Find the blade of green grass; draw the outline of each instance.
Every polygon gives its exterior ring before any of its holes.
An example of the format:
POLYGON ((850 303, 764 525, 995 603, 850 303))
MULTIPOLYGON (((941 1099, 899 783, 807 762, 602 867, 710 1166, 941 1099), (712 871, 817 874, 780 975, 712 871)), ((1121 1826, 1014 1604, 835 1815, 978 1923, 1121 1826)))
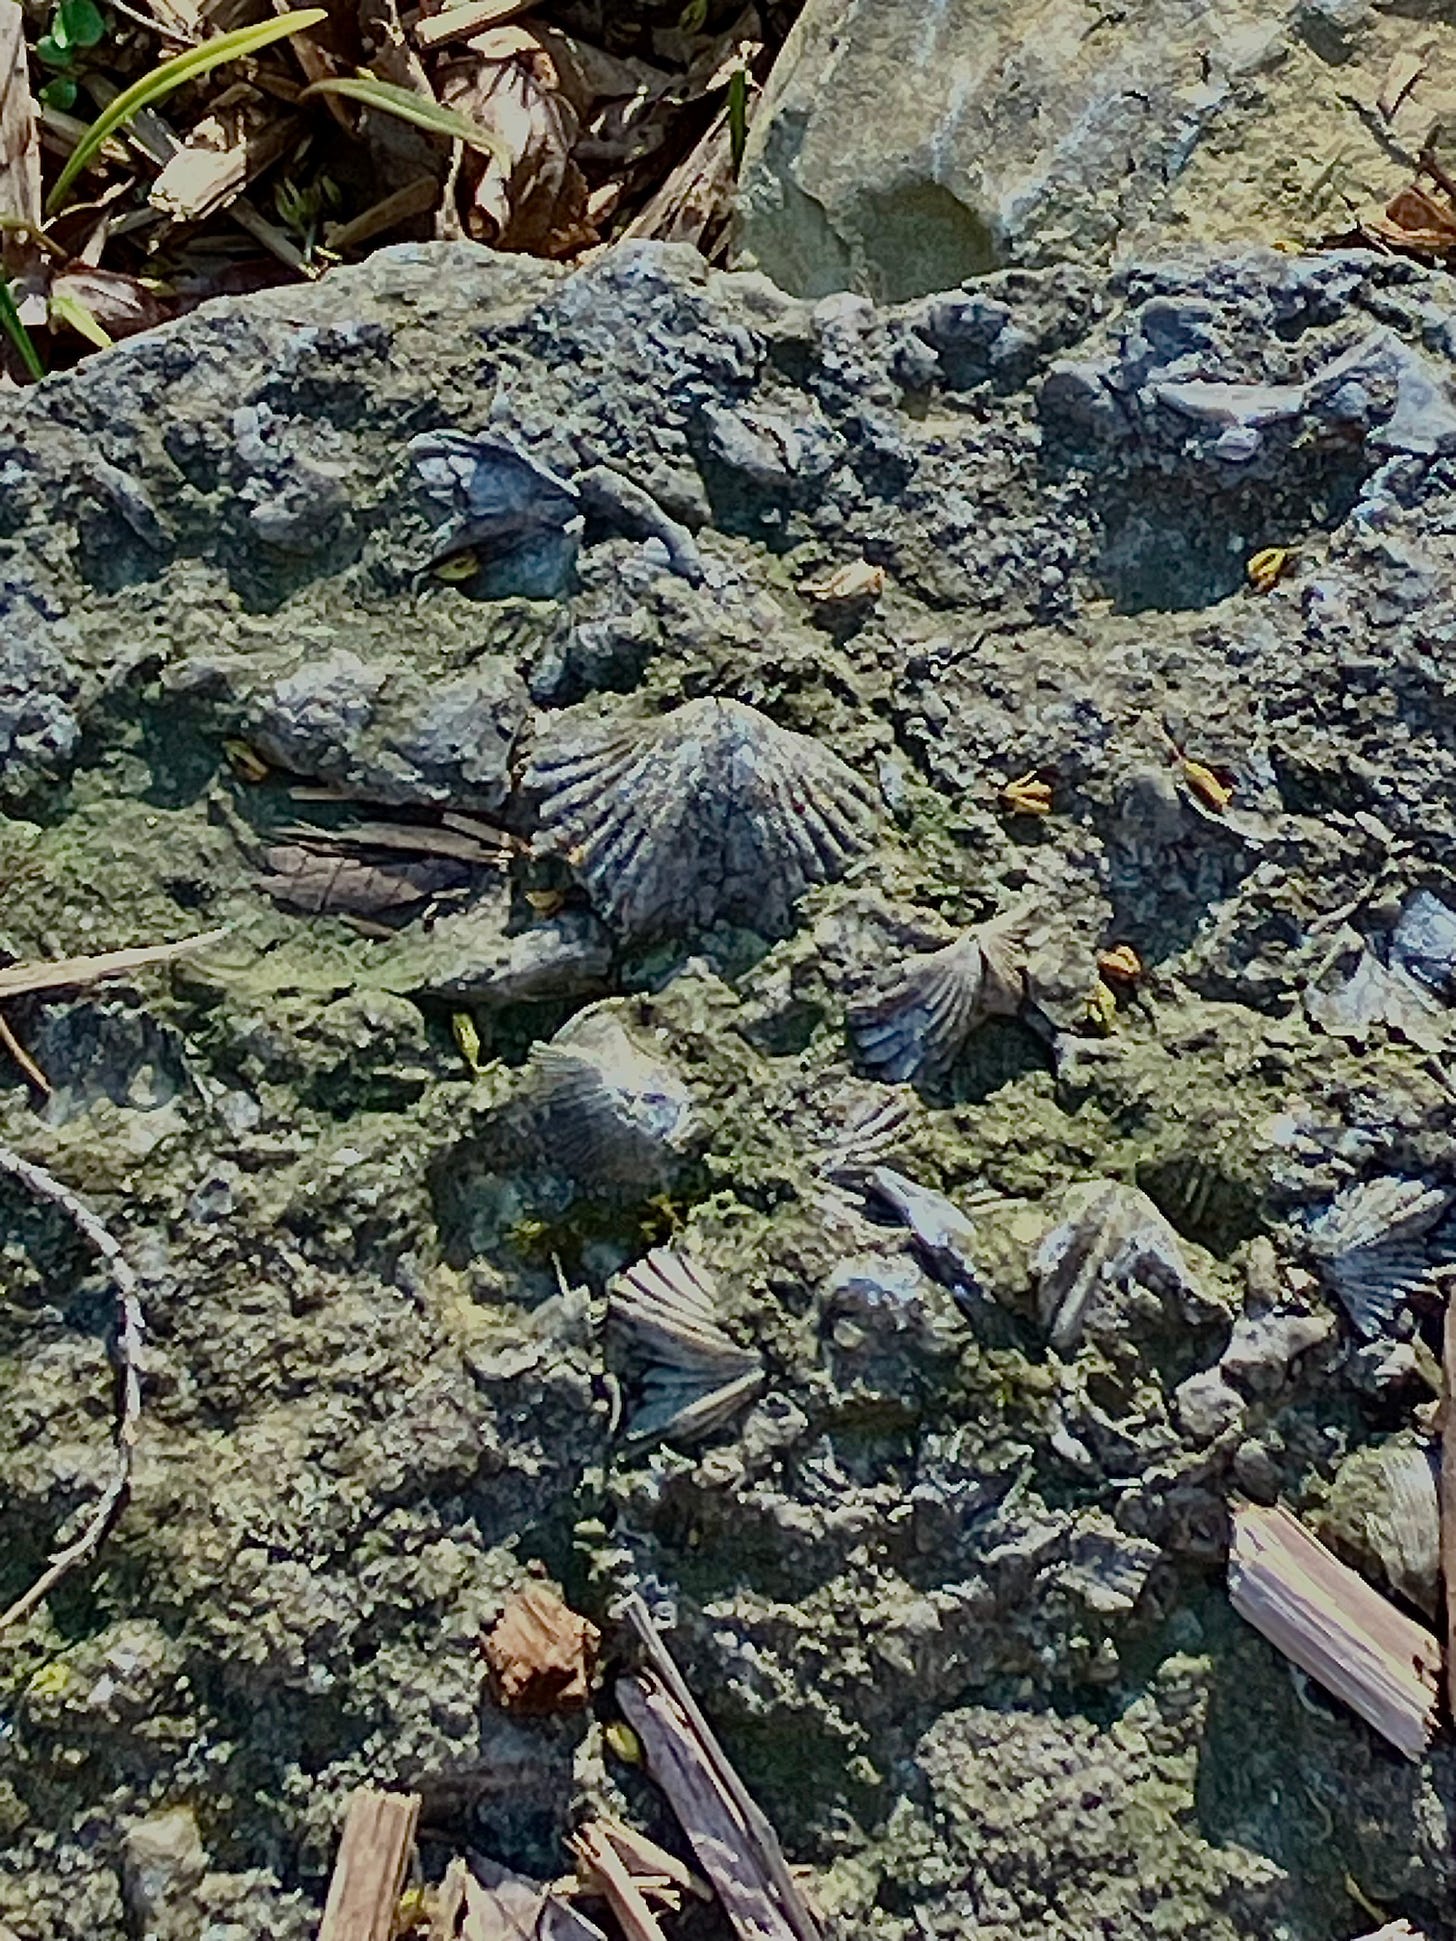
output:
POLYGON ((8 278, 0 275, 0 326, 10 338, 28 374, 33 380, 38 381, 46 375, 44 366, 15 303, 8 278))
POLYGON ((463 143, 488 154, 505 167, 510 167, 510 154, 499 137, 474 120, 400 86, 368 76, 317 81, 302 91, 300 99, 322 94, 341 96, 405 120, 429 132, 463 143))
POLYGON ((87 306, 77 296, 63 292, 49 296, 48 311, 52 323, 59 322, 66 324, 98 349, 112 348, 114 340, 87 306))
POLYGON ((63 204, 72 185, 110 135, 144 109, 154 107, 177 89, 225 62, 253 55, 281 38, 319 24, 328 17, 325 7, 303 9, 226 33, 167 60, 117 96, 86 131, 62 169, 45 205, 47 217, 55 214, 63 204))

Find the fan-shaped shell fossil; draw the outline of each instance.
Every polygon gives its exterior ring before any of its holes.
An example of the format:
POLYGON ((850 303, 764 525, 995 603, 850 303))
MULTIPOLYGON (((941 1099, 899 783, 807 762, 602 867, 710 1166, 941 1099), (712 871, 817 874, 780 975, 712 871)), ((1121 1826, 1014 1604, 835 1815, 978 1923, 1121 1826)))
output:
POLYGON ((900 963, 891 982, 850 1013, 849 1026, 864 1063, 874 1074, 895 1083, 910 1080, 936 1083, 950 1071, 973 1031, 990 1016, 1014 1016, 1022 1005, 1026 988, 1023 956, 1024 919, 1006 915, 971 930, 940 950, 914 955, 900 963))
POLYGON ((610 1003, 578 1012, 549 1042, 533 1047, 528 1063, 522 1100, 538 1155, 553 1170, 566 1173, 582 1183, 648 1189, 666 1184, 678 1167, 692 1135, 692 1097, 687 1085, 663 1057, 628 1030, 610 1003))
POLYGON ((1067 1217, 1044 1236, 1032 1260, 1032 1271, 1038 1283, 1038 1313, 1051 1345, 1063 1352, 1076 1346, 1091 1323, 1109 1307, 1117 1310, 1121 1326, 1129 1294, 1139 1289, 1161 1301, 1168 1296, 1179 1301, 1192 1319, 1209 1306, 1183 1256, 1178 1237, 1151 1200, 1137 1188, 1110 1181, 1092 1181, 1073 1191, 1067 1217))
POLYGON ((809 887, 837 878, 871 839, 874 816, 868 791, 852 772, 816 740, 781 728, 752 707, 726 699, 702 699, 654 720, 571 730, 559 724, 531 763, 524 786, 539 797, 538 852, 568 856, 598 909, 631 938, 698 931, 722 921, 738 921, 766 935, 788 930, 793 906, 809 887))
POLYGON ((763 1380, 762 1358, 734 1342, 718 1321, 719 1298, 715 1283, 705 1270, 671 1248, 658 1248, 615 1279, 609 1289, 609 1321, 641 1371, 640 1398, 628 1421, 628 1435, 635 1440, 669 1438, 683 1443, 699 1440, 729 1420, 757 1391, 763 1380))
POLYGON ((1440 1517, 1437 1478, 1438 1463, 1430 1444, 1402 1434, 1374 1447, 1357 1450, 1340 1465, 1321 1523, 1327 1538, 1370 1575, 1383 1574, 1391 1589, 1430 1615, 1436 1614, 1440 1563, 1440 1517))
POLYGON ((1390 1176, 1357 1184, 1342 1191, 1309 1230, 1309 1245, 1324 1280, 1344 1306, 1358 1332, 1370 1340, 1390 1330, 1400 1309, 1412 1298, 1436 1292, 1426 1237, 1452 1203, 1449 1191, 1390 1176))

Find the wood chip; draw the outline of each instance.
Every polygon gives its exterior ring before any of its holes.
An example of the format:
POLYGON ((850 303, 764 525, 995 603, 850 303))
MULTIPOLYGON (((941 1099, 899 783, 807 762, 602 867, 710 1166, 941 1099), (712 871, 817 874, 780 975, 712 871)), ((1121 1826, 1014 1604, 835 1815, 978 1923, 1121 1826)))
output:
POLYGON ((587 1704, 600 1634, 590 1622, 576 1614, 547 1586, 529 1583, 513 1595, 501 1617, 481 1645, 491 1673, 498 1702, 506 1709, 528 1713, 555 1712, 587 1704))
POLYGON ((787 1867, 775 1833, 736 1774, 689 1691, 640 1597, 632 1596, 625 1612, 649 1659, 650 1669, 618 1681, 615 1690, 623 1714, 641 1739, 651 1775, 664 1790, 740 1941, 820 1941, 820 1930, 787 1867))
POLYGON ((174 220, 199 221, 227 205, 240 191, 282 157, 299 140, 303 125, 295 117, 264 110, 259 96, 250 103, 236 102, 230 112, 214 111, 196 125, 181 148, 167 162, 151 188, 149 202, 174 220))
POLYGON ((83 987, 155 965, 165 963, 209 946, 229 934, 225 926, 171 943, 118 950, 93 956, 80 956, 47 962, 18 963, 0 968, 0 1000, 24 994, 83 987))
POLYGON ((389 1793, 365 1787, 351 1798, 317 1941, 393 1941, 396 1911, 409 1869, 421 1804, 420 1795, 389 1793))
POLYGON ((419 48, 427 51, 454 42, 467 41, 484 30, 515 18, 531 9, 536 0, 468 0, 467 4, 448 8, 440 12, 423 16, 414 24, 413 37, 419 48))
POLYGON ((469 1870, 464 1858, 457 1855, 451 1861, 433 1898, 426 1941, 456 1941, 459 1930, 468 1888, 469 1870))
POLYGON ((1421 1757, 1436 1726, 1440 1682, 1440 1644, 1432 1634, 1398 1610, 1310 1534, 1287 1509, 1244 1506, 1235 1510, 1229 1560, 1229 1593, 1233 1608, 1289 1659, 1353 1709, 1396 1748, 1415 1761, 1421 1757))

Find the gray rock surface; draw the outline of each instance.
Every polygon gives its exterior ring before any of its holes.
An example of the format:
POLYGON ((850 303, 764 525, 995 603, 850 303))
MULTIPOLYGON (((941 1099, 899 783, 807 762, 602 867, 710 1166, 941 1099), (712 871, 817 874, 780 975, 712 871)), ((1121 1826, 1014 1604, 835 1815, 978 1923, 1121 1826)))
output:
POLYGON ((1409 181, 1422 147, 1456 111, 1450 76, 1456 29, 1441 9, 1406 10, 1358 0, 1240 0, 1211 7, 1185 0, 1136 0, 1113 11, 1071 0, 809 0, 778 60, 754 120, 742 180, 740 240, 745 261, 811 298, 845 288, 899 301, 993 269, 1205 243, 1246 245, 1345 233, 1354 210, 1372 212, 1409 181))
MULTIPOLYGON (((149 1328, 136 1488, 99 1558, 0 1644, 0 1919, 30 1941, 124 1941, 151 1875, 139 1831, 190 1811, 202 1841, 170 1886, 201 1935, 293 1941, 313 1933, 345 1796, 360 1781, 420 1785, 439 1839, 551 1876, 573 1814, 604 1805, 671 1839, 662 1800, 586 1718, 519 1722, 483 1700, 476 1637, 533 1565, 608 1629, 621 1591, 637 1587, 841 1937, 1110 1932, 1165 1941, 1325 1941, 1353 1925, 1347 1885, 1453 1941, 1450 1745, 1411 1767, 1308 1689, 1227 1608, 1221 1572, 1232 1491, 1318 1513, 1344 1463, 1403 1431, 1418 1403, 1444 1224, 1422 1232, 1419 1282, 1364 1344, 1316 1259, 1320 1219, 1372 1180, 1451 1192, 1450 982, 1433 976, 1419 1044, 1379 1017, 1354 1042, 1305 1003, 1354 949, 1386 959, 1417 891, 1456 906, 1450 672, 1456 635, 1456 471, 1446 449, 1456 325, 1452 284, 1395 260, 1267 254, 1005 275, 888 309, 849 296, 813 305, 668 249, 626 249, 581 271, 433 246, 388 251, 317 286, 219 304, 0 404, 0 948, 33 959, 231 927, 206 953, 105 987, 6 1006, 57 1089, 46 1106, 0 1063, 0 1139, 55 1170, 107 1216, 141 1274, 149 1328), (623 929, 579 848, 542 844, 526 776, 542 747, 713 697, 755 709, 880 803, 860 850, 781 897, 664 895, 650 936, 623 929), (585 1191, 570 1153, 507 1140, 562 1025, 602 1001, 669 1072, 694 1128, 667 1174, 585 1191), (667 1239, 717 1285, 725 1337, 762 1361, 762 1390, 691 1447, 621 1441, 642 1396, 603 1338, 606 1287, 667 1239), (437 432, 506 439, 579 495, 583 523, 571 573, 551 597, 426 571, 441 520, 410 441, 437 432), (848 1018, 887 967, 1016 907, 1032 913, 1037 1014, 980 1018, 948 1065, 893 1085, 865 1070, 848 1018), (261 893, 297 830, 387 822, 397 840, 481 845, 485 817, 503 834, 389 919, 261 893), (1035 1253, 1090 1180, 1135 1189, 1170 1272, 1116 1274, 1056 1348, 1039 1319, 1035 1253), (802 590, 859 558, 885 570, 879 597, 840 607, 802 590), (1247 556, 1279 544, 1293 559, 1270 593, 1246 589, 1247 556), (879 1170, 932 1196, 913 1217, 865 1187, 879 1170), (1133 950, 1142 975, 1089 990, 1114 945, 1133 950), (599 467, 640 487, 668 520, 593 485, 599 467), (1019 813, 1004 788, 1045 777, 1050 814, 1019 813)), ((0 1605, 24 1587, 106 1474, 110 1296, 63 1222, 5 1183, 0 1203, 0 1605)))

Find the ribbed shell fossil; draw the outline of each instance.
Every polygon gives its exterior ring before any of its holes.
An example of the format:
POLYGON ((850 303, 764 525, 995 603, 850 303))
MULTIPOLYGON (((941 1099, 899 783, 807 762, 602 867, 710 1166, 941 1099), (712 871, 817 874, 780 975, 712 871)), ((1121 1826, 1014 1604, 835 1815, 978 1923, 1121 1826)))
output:
POLYGON ((1173 1296, 1194 1316, 1208 1306, 1183 1257, 1178 1238, 1153 1202, 1137 1188, 1114 1182, 1094 1181, 1074 1190, 1068 1217, 1044 1236, 1031 1262, 1038 1285, 1038 1313, 1051 1345, 1062 1352, 1075 1347, 1099 1312, 1111 1304, 1124 1308, 1129 1294, 1138 1289, 1159 1299, 1173 1296))
POLYGON ((1435 1285, 1426 1237, 1451 1204, 1451 1193, 1398 1177, 1384 1177, 1345 1188, 1309 1230, 1310 1250, 1325 1281, 1345 1308, 1357 1330, 1369 1340, 1389 1331, 1400 1309, 1413 1297, 1435 1294, 1435 1285))
POLYGON ((936 1083, 950 1071, 973 1031, 990 1016, 1015 1016, 1024 1000, 1026 985, 1021 946, 1025 924, 1019 916, 1002 916, 972 930, 938 951, 913 955, 900 964, 893 979, 873 997, 850 1012, 849 1027, 866 1067, 889 1082, 917 1081, 936 1083))
POLYGON ((1370 1576, 1373 1567, 1383 1574, 1391 1589, 1431 1616, 1436 1615, 1440 1562, 1440 1519, 1436 1463, 1431 1445, 1404 1435, 1353 1453, 1340 1466, 1320 1525, 1327 1538, 1370 1576))
POLYGON ((572 862, 599 911, 630 939, 700 931, 722 921, 737 921, 767 935, 787 932, 793 907, 809 887, 838 878, 871 839, 874 817, 868 790, 842 762, 812 738, 783 729, 750 706, 726 699, 701 699, 652 721, 557 730, 538 750, 525 778, 526 789, 539 797, 538 852, 564 855, 572 862))
POLYGON ((657 1248, 614 1280, 609 1289, 609 1321, 641 1371, 640 1397, 626 1428, 632 1440, 668 1438, 680 1442, 698 1441, 729 1420, 757 1391, 764 1379, 761 1357, 735 1343, 718 1322, 718 1293, 712 1278, 692 1261, 668 1248, 657 1248))
POLYGON ((584 1183, 647 1189, 666 1184, 680 1163, 692 1132, 692 1099, 687 1086, 662 1056, 632 1034, 609 1004, 578 1012, 549 1042, 532 1047, 522 1097, 533 1140, 543 1163, 584 1183))

